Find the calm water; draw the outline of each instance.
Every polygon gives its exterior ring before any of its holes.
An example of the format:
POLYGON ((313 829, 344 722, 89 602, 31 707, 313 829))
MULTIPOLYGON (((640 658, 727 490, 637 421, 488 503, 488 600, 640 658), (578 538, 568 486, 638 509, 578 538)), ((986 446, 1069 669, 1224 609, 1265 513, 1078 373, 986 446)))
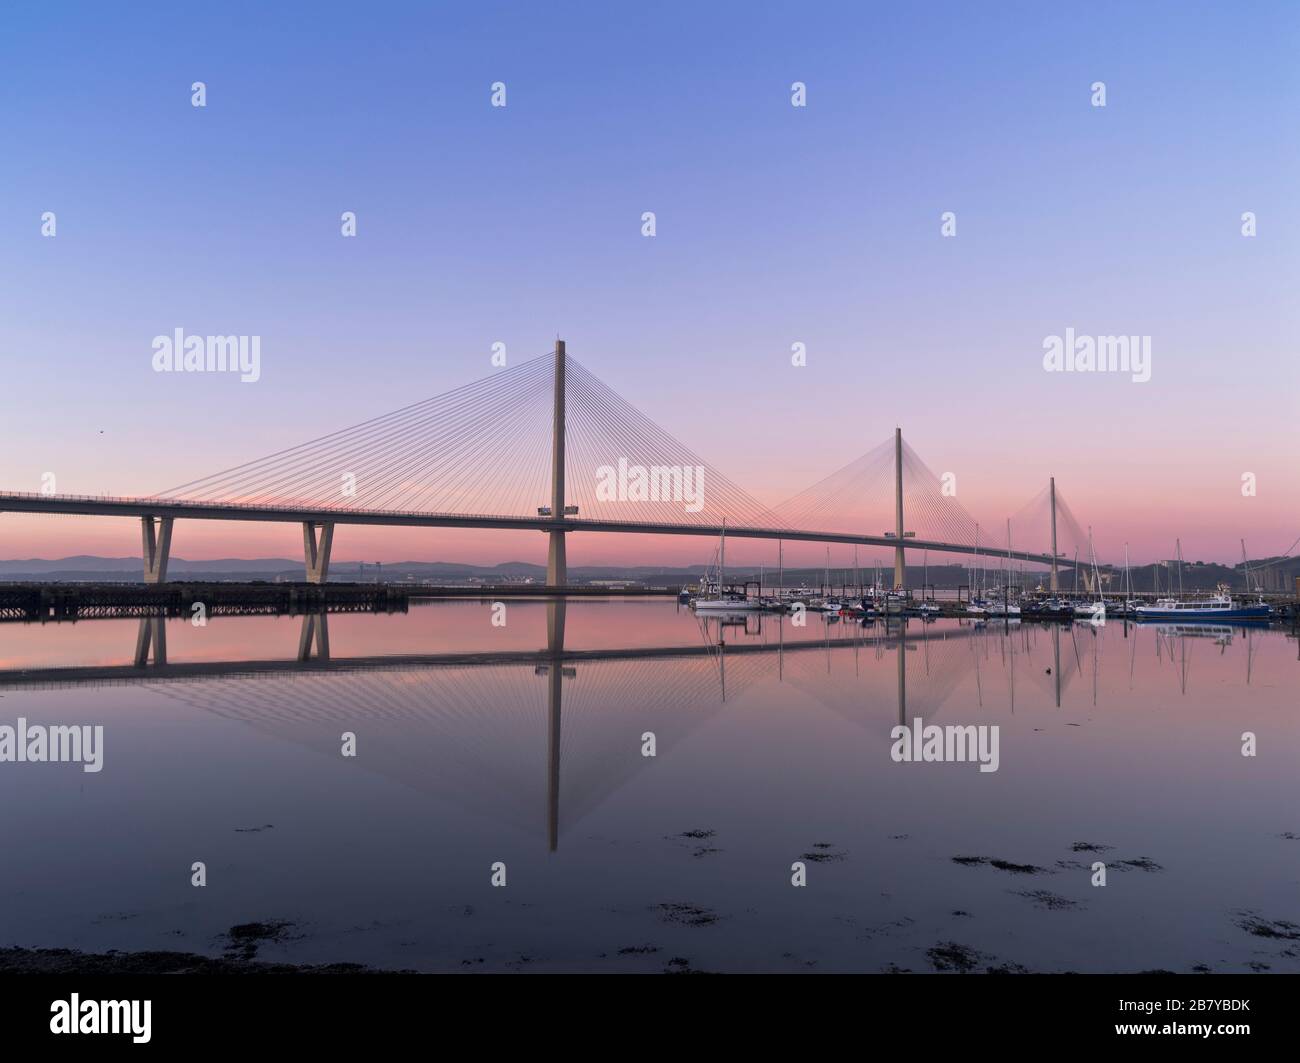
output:
POLYGON ((0 945, 225 953, 235 924, 287 923, 255 952, 260 960, 445 970, 747 971, 939 969, 1300 971, 1300 645, 1285 631, 1217 629, 1187 637, 1144 626, 975 628, 958 620, 891 628, 761 617, 720 629, 667 601, 510 603, 500 628, 486 602, 415 605, 408 615, 328 617, 328 659, 298 663, 301 617, 166 622, 167 666, 133 669, 139 621, 0 626, 0 724, 103 724, 104 770, 90 775, 74 764, 0 764, 0 945), (894 763, 890 728, 919 717, 926 723, 999 726, 1000 768, 983 774, 974 763, 894 763), (208 886, 190 886, 192 862, 206 862, 208 886), (342 732, 357 734, 356 758, 340 755, 342 732), (1091 885, 1093 861, 1107 863, 1107 885, 1091 885), (1242 756, 1242 732, 1257 735, 1257 756, 1242 756), (807 887, 791 886, 793 862, 805 863, 807 887), (506 864, 507 886, 491 886, 493 863, 506 864), (642 756, 645 733, 654 733, 657 756, 642 756))

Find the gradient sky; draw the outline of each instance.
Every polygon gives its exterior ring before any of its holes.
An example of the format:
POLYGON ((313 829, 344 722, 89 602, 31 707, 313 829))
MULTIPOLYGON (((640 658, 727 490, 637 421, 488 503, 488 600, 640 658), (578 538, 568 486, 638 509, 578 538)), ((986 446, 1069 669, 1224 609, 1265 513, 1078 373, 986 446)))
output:
MULTIPOLYGON (((491 4, 6 4, 0 16, 0 488, 39 491, 42 472, 55 471, 60 492, 148 494, 485 376, 492 342, 506 342, 513 361, 545 351, 560 333, 574 357, 763 501, 774 504, 887 438, 896 422, 932 469, 957 472, 960 501, 980 519, 997 525, 1054 476, 1109 558, 1131 542, 1135 561, 1170 556, 1175 535, 1189 558, 1237 560, 1243 535, 1254 556, 1283 551, 1300 532, 1297 210, 1300 11, 1293 3, 1008 4, 491 4), (152 372, 151 338, 174 330, 262 336, 261 381, 152 372), (1151 335, 1153 379, 1043 372, 1043 337, 1064 332, 1151 335), (339 236, 341 211, 358 212, 359 237, 339 236), (957 212, 957 238, 940 238, 940 213, 957 212), (808 107, 790 107, 791 82, 807 82, 808 107), (491 82, 507 83, 508 107, 489 106, 491 82), (1241 212, 1257 213, 1259 236, 1241 237, 1241 212), (58 237, 41 237, 40 215, 57 212, 58 237), (208 107, 189 105, 193 81, 207 83, 208 107), (808 344, 808 366, 789 365, 794 341, 808 344), (639 235, 645 210, 657 212, 658 236, 639 235), (1107 107, 1089 105, 1096 80, 1107 83, 1107 107), (1257 474, 1258 497, 1240 495, 1245 471, 1257 474)), ((543 560, 542 535, 348 529, 335 540, 338 560, 543 560)), ((0 557, 139 554, 137 521, 0 516, 0 557)), ((300 554, 297 527, 182 523, 172 550, 188 558, 300 554)), ((577 537, 569 560, 696 561, 713 551, 704 541, 577 537)))

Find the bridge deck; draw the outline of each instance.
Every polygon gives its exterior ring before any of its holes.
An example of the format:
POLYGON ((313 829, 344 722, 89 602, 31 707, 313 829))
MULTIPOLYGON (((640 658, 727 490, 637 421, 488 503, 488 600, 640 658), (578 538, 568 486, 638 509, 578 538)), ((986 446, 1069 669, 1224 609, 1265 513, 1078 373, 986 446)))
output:
MULTIPOLYGON (((194 502, 174 499, 0 493, 0 512, 16 512, 92 516, 157 517, 238 521, 445 528, 478 528, 504 530, 593 532, 717 537, 724 531, 720 524, 676 524, 564 518, 458 514, 194 502)), ((898 538, 779 527, 728 526, 725 533, 734 538, 817 542, 892 548, 899 546, 898 538)), ((907 549, 972 555, 981 553, 974 545, 908 538, 901 544, 907 549)), ((1052 555, 1010 550, 1011 559, 1050 566, 1052 555)), ((991 550, 986 544, 982 551, 985 556, 1008 557, 1007 551, 991 550)), ((1058 568, 1069 569, 1073 563, 1064 557, 1057 559, 1058 568)))

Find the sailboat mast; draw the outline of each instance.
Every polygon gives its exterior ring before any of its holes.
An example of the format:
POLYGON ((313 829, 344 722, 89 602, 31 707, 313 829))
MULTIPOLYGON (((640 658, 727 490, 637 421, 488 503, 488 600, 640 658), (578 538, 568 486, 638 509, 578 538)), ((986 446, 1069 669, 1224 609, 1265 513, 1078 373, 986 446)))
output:
POLYGON ((1012 559, 1011 558, 1011 520, 1008 518, 1006 523, 1007 527, 1007 570, 1004 593, 1004 606, 1009 606, 1010 602, 1010 572, 1012 559))
POLYGON ((724 517, 722 523, 720 543, 719 577, 718 596, 718 600, 722 601, 724 597, 723 584, 724 586, 725 564, 725 542, 726 518, 724 517))
POLYGON ((1099 574, 1097 566, 1091 525, 1089 527, 1089 546, 1090 562, 1092 569, 1092 577, 1099 601, 1101 597, 1101 592, 1099 574))

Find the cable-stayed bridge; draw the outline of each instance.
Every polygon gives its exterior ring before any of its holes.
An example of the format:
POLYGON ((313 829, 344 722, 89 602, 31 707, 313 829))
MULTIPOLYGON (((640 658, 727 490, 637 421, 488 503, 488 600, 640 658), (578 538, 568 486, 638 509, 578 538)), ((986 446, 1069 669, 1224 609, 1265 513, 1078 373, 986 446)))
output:
POLYGON ((121 497, 0 492, 0 512, 130 517, 141 520, 145 583, 164 582, 176 519, 301 523, 307 581, 326 582, 336 526, 360 525, 535 530, 549 535, 547 586, 562 588, 567 584, 566 536, 580 532, 688 535, 862 545, 894 550, 894 587, 904 586, 906 549, 975 555, 1048 566, 1055 589, 1060 569, 1088 559, 1088 541, 1053 482, 997 531, 981 527, 896 430, 890 439, 776 507, 768 508, 594 376, 558 342, 551 352, 443 394, 147 497, 121 497))

